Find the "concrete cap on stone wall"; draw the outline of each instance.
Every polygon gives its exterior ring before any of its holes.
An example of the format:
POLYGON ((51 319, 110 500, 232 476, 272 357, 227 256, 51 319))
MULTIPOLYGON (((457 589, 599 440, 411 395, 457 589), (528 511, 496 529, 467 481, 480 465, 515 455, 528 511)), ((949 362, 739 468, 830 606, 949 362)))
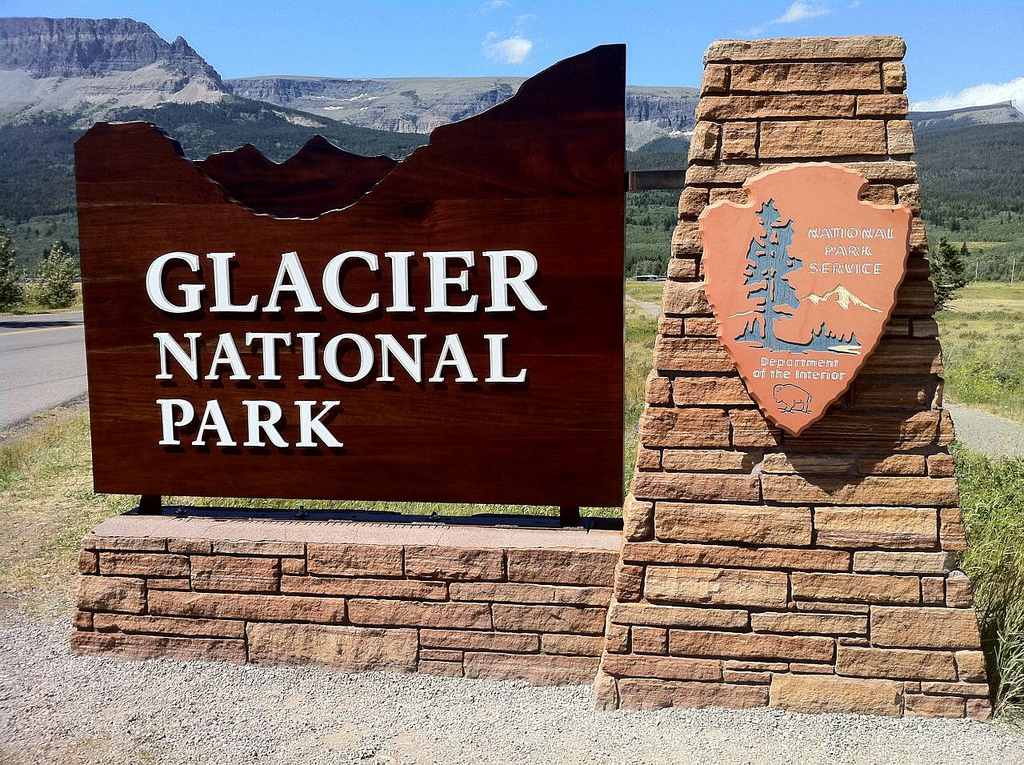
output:
POLYGON ((247 519, 229 519, 213 517, 181 517, 123 514, 106 520, 98 525, 87 539, 102 545, 102 538, 156 539, 201 539, 223 541, 240 541, 390 545, 403 544, 482 548, 561 548, 617 551, 622 547, 621 530, 566 528, 526 528, 510 526, 433 523, 405 523, 358 521, 323 521, 307 522, 291 520, 247 519))

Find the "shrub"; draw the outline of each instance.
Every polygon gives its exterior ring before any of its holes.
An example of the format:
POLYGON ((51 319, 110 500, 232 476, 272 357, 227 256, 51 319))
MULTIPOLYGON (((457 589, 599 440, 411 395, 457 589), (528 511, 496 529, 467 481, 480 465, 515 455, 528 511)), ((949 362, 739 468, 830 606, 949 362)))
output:
POLYGON ((975 586, 975 603, 994 696, 996 714, 1009 721, 1020 721, 1024 716, 1024 461, 1008 458, 994 460, 957 444, 954 450, 961 487, 961 503, 970 547, 961 557, 961 564, 975 586))
POLYGON ((36 276, 34 297, 36 301, 48 308, 65 308, 74 304, 77 294, 74 286, 75 274, 75 263, 63 242, 55 241, 48 256, 41 262, 36 276))

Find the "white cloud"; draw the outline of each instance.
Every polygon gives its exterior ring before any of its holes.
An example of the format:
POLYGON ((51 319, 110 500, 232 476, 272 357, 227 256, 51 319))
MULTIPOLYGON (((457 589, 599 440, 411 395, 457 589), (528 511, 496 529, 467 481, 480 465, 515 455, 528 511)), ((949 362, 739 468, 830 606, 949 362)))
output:
POLYGON ((489 0, 489 2, 485 2, 480 6, 479 11, 482 14, 508 5, 507 0, 489 0))
POLYGON ((797 0, 790 4, 782 15, 778 17, 765 22, 760 25, 744 30, 738 33, 744 37, 756 37, 765 32, 765 27, 772 26, 791 24, 831 14, 833 10, 829 3, 822 0, 797 0))
POLYGON ((952 109, 973 106, 981 106, 1009 100, 1024 104, 1024 77, 1019 77, 1008 82, 995 84, 989 83, 984 83, 969 87, 955 94, 947 93, 926 101, 915 102, 910 108, 920 111, 931 111, 952 109))
POLYGON ((516 33, 505 39, 499 39, 500 35, 496 32, 489 32, 482 44, 485 55, 489 58, 500 63, 515 64, 522 63, 532 50, 533 43, 529 40, 516 33))
POLYGON ((833 11, 824 3, 817 0, 796 0, 787 9, 783 15, 767 23, 775 25, 794 23, 826 15, 833 11))
POLYGON ((530 13, 525 14, 516 15, 515 22, 515 30, 519 31, 528 23, 537 19, 536 14, 530 13))

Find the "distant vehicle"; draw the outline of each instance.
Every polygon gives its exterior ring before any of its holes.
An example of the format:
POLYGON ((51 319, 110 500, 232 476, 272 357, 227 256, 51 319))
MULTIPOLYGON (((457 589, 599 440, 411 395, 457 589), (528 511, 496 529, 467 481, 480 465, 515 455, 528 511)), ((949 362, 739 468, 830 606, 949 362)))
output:
POLYGON ((643 281, 663 281, 666 277, 658 275, 647 274, 645 275, 638 275, 634 276, 634 281, 640 282, 643 281))

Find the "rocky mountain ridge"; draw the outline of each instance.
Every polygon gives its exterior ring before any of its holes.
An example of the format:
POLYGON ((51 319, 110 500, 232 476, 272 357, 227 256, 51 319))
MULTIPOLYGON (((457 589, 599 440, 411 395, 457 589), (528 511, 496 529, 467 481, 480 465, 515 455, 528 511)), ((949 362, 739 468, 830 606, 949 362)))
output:
POLYGON ((1017 123, 1024 122, 1024 115, 1016 107, 1012 101, 1004 101, 993 104, 938 111, 911 111, 909 117, 918 133, 972 126, 1017 123))
POLYGON ((218 74, 181 36, 168 43, 146 24, 132 19, 100 19, 0 18, 0 122, 20 121, 44 113, 79 113, 86 122, 101 117, 114 109, 126 107, 150 107, 162 103, 189 103, 218 101, 231 93, 218 74))
MULTIPOLYGON (((511 97, 525 78, 391 78, 369 79, 319 78, 276 75, 233 79, 225 82, 235 95, 366 127, 397 132, 428 133, 439 126, 477 114, 511 97)), ((684 135, 693 128, 698 91, 694 88, 626 86, 627 148, 635 149, 658 137, 684 135)))
POLYGON ((289 76, 267 76, 228 80, 226 84, 236 96, 298 110, 326 118, 376 129, 407 133, 429 133, 436 127, 477 114, 507 99, 517 91, 524 78, 392 78, 368 79, 324 78, 289 76))

